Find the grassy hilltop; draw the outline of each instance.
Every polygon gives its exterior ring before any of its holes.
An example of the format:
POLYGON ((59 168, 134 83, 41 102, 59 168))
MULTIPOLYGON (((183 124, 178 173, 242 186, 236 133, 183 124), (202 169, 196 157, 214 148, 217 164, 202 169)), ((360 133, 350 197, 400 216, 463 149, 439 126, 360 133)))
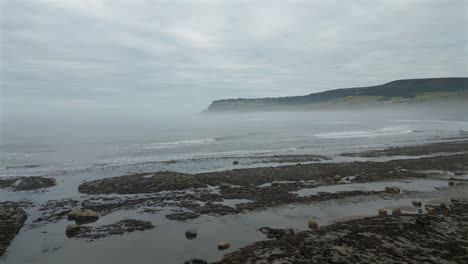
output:
POLYGON ((456 100, 459 101, 468 101, 468 78, 430 78, 426 79, 411 79, 394 81, 380 85, 366 87, 348 88, 338 89, 301 96, 282 97, 274 98, 244 99, 230 99, 216 100, 204 112, 244 111, 285 110, 315 109, 320 108, 351 107, 358 107, 388 104, 410 104, 435 102, 456 100))

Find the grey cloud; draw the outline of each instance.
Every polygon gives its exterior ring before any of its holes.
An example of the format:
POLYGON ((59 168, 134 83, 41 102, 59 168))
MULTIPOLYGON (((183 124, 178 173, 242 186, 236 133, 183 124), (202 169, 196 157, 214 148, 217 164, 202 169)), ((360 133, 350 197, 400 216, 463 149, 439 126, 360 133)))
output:
POLYGON ((2 28, 3 102, 16 102, 10 109, 25 107, 32 102, 42 101, 70 108, 81 103, 98 108, 103 105, 118 106, 140 106, 144 108, 165 109, 180 107, 197 111, 207 106, 211 100, 222 98, 300 95, 334 88, 378 84, 395 79, 446 76, 466 76, 468 72, 467 55, 467 2, 454 0, 335 1, 116 1, 78 0, 74 1, 44 0, 6 0, 3 4, 2 28))

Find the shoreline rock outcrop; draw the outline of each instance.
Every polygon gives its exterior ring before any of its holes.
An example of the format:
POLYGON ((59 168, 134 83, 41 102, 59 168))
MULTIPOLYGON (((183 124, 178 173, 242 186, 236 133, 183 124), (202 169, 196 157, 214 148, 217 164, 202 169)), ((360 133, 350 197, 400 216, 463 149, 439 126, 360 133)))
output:
POLYGON ((7 248, 15 237, 24 224, 27 218, 26 212, 22 209, 16 206, 10 205, 0 205, 0 256, 4 254, 7 248))

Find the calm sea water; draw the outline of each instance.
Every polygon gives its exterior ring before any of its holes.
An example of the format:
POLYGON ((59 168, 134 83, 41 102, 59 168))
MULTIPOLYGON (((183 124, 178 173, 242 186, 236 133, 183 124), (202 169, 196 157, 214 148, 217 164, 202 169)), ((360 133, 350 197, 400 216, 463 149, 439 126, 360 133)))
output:
POLYGON ((419 109, 395 109, 391 110, 292 112, 282 113, 250 113, 231 115, 191 115, 149 119, 118 120, 80 119, 59 120, 47 119, 22 121, 14 120, 5 120, 2 130, 2 139, 0 147, 0 176, 57 175, 66 175, 79 171, 114 170, 116 174, 131 172, 166 170, 193 172, 230 168, 233 158, 241 161, 251 156, 306 154, 334 155, 344 152, 372 148, 381 148, 394 145, 417 144, 437 141, 443 138, 454 138, 468 135, 468 109, 454 108, 436 109, 419 109))

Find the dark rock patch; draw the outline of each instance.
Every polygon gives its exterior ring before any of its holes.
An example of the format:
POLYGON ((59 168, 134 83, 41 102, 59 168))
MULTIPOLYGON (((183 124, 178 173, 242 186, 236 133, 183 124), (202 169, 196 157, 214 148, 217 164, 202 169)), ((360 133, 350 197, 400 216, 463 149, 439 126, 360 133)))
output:
POLYGON ((175 213, 167 214, 166 217, 167 218, 171 220, 176 220, 181 221, 185 220, 198 218, 200 215, 196 213, 190 212, 179 212, 175 213))
POLYGON ((7 248, 24 224, 27 218, 25 211, 18 207, 10 205, 0 205, 0 256, 4 254, 7 248))
POLYGON ((155 227, 151 222, 131 219, 127 219, 125 220, 121 220, 117 222, 112 224, 95 227, 83 226, 79 226, 79 230, 77 232, 73 237, 78 238, 84 238, 89 240, 93 240, 105 237, 116 235, 122 235, 129 232, 140 231, 151 229, 155 227))
POLYGON ((36 190, 50 187, 55 186, 55 179, 42 177, 38 176, 31 176, 27 177, 16 177, 4 178, 0 178, 0 188, 9 188, 14 191, 25 191, 36 190))

